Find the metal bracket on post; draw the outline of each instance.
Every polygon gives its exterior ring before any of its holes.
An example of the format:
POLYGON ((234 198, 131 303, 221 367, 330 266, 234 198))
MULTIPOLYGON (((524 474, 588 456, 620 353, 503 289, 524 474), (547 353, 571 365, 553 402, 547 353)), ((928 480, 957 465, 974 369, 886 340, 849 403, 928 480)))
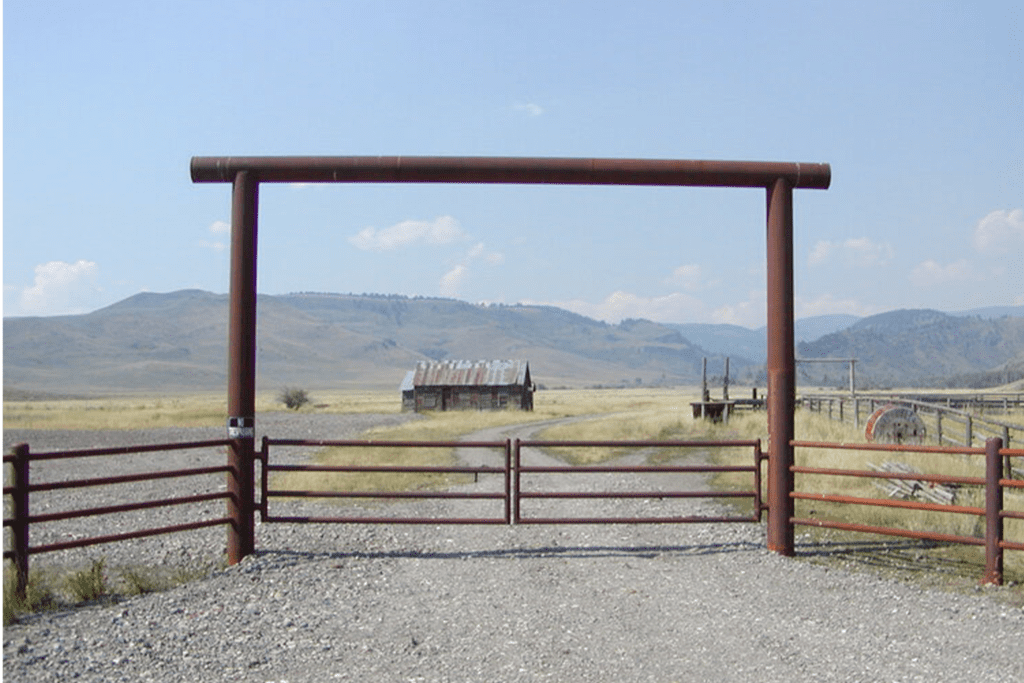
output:
POLYGON ((255 429, 254 418, 248 417, 229 417, 227 423, 227 434, 229 439, 249 438, 254 440, 255 436, 255 429))

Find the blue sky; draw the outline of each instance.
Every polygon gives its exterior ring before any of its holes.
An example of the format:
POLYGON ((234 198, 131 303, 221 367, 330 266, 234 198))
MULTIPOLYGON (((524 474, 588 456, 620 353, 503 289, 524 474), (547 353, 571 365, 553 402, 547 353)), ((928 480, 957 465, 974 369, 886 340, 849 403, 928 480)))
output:
MULTIPOLYGON (((796 316, 927 307, 950 311, 1024 303, 1024 11, 1014 2, 495 2, 226 1, 105 2, 7 0, 3 8, 3 315, 86 313, 139 292, 196 288, 225 293, 228 283, 229 187, 191 184, 188 163, 192 155, 454 155, 661 158, 829 162, 834 175, 831 189, 795 191, 796 316)), ((639 316, 666 322, 720 322, 756 327, 765 323, 764 192, 732 189, 335 185, 265 185, 261 188, 259 290, 267 294, 314 291, 446 296, 473 302, 548 303, 610 321, 639 316)))

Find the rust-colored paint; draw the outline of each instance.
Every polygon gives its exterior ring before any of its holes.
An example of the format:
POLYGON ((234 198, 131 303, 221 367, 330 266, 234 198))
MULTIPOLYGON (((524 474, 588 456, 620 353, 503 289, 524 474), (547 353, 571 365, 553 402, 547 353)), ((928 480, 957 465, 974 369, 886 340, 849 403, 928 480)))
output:
POLYGON ((248 172, 255 174, 259 182, 288 183, 458 183, 681 186, 770 188, 778 178, 784 178, 794 189, 828 189, 831 179, 830 165, 823 163, 808 163, 650 159, 475 157, 371 156, 345 156, 323 157, 280 156, 266 157, 239 156, 235 157, 192 157, 191 178, 196 183, 234 182, 237 173, 248 172))
MULTIPOLYGON (((255 394, 256 221, 258 184, 267 182, 366 183, 474 183, 722 187, 761 188, 767 190, 768 254, 769 451, 768 486, 768 545, 774 551, 788 556, 793 553, 792 499, 792 451, 795 372, 793 321, 792 189, 827 189, 831 181, 830 165, 822 163, 630 159, 467 157, 316 157, 286 156, 278 157, 192 157, 191 175, 194 182, 233 183, 229 414, 229 418, 251 418, 250 396, 255 394)), ((252 551, 254 543, 253 439, 236 437, 229 461, 230 516, 235 520, 229 533, 229 562, 233 564, 252 551)))
POLYGON ((793 259, 793 233, 792 184, 784 177, 778 177, 767 192, 767 317, 768 326, 767 349, 768 394, 767 404, 769 428, 767 499, 768 510, 767 543, 769 550, 787 556, 794 555, 794 526, 790 521, 794 513, 794 504, 789 494, 793 491, 794 479, 790 469, 794 463, 792 441, 794 437, 795 386, 796 382, 793 259))

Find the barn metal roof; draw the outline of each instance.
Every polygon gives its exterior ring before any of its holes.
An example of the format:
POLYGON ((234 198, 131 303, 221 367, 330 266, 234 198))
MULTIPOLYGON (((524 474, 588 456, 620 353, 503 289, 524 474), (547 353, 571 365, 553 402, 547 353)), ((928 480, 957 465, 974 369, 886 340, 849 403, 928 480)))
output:
POLYGON ((419 361, 414 372, 413 385, 417 387, 422 386, 497 386, 524 385, 529 382, 529 371, 528 362, 520 360, 498 360, 484 361, 447 360, 443 361, 419 361))

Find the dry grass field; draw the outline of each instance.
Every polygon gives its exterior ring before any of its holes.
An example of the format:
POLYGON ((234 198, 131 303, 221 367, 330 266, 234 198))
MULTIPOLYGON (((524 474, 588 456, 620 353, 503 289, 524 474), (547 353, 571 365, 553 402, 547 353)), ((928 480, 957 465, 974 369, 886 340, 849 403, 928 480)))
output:
MULTIPOLYGON (((497 426, 574 417, 585 419, 548 428, 537 435, 545 440, 758 439, 768 448, 766 413, 745 411, 735 414, 727 424, 692 419, 689 403, 699 396, 697 387, 678 389, 646 388, 590 390, 550 390, 537 392, 534 412, 435 413, 398 426, 373 430, 362 437, 379 440, 448 440, 497 426)), ((4 429, 126 429, 171 426, 218 426, 224 423, 226 401, 222 395, 207 394, 192 396, 142 396, 98 399, 4 402, 4 429)), ((797 517, 839 519, 865 524, 979 537, 984 523, 975 515, 901 510, 875 506, 855 506, 797 500, 797 517)), ((889 461, 902 463, 923 472, 978 477, 983 475, 983 457, 975 456, 799 448, 796 464, 818 467, 867 470, 889 461)), ((379 449, 327 448, 315 454, 315 462, 326 464, 449 465, 455 461, 451 449, 388 449, 384 456, 379 449)), ((338 392, 313 392, 302 412, 347 413, 398 413, 400 408, 397 392, 338 392)), ((318 474, 315 488, 336 488, 342 490, 391 490, 445 486, 459 479, 417 475, 402 476, 365 474, 332 481, 318 474)), ((856 444, 865 442, 863 432, 850 424, 831 421, 824 415, 798 410, 795 431, 798 440, 856 444)), ((841 494, 882 500, 888 496, 872 479, 798 475, 796 484, 801 491, 841 494)), ((554 449, 551 453, 573 464, 593 463, 620 455, 613 449, 573 449, 554 449)), ((712 449, 712 457, 721 464, 748 464, 749 449, 712 449)), ((983 492, 977 487, 960 487, 956 492, 956 505, 976 507, 983 504, 983 492)), ((275 489, 311 489, 309 476, 297 472, 272 482, 275 489)), ((257 412, 284 411, 275 393, 259 394, 257 412)), ((713 487, 748 487, 750 483, 739 475, 719 475, 713 487)), ((1024 541, 1024 521, 1005 520, 1006 535, 1009 540, 1024 541)), ((1006 508, 1024 511, 1024 493, 1006 491, 1006 508)), ((1023 553, 1006 552, 1008 570, 1024 570, 1023 553)), ((672 457, 671 451, 651 455, 652 463, 672 457)), ((801 533, 836 535, 803 527, 801 533)), ((974 548, 963 547, 964 552, 977 554, 974 548)), ((1024 414, 1008 418, 1024 421, 1024 414)))

